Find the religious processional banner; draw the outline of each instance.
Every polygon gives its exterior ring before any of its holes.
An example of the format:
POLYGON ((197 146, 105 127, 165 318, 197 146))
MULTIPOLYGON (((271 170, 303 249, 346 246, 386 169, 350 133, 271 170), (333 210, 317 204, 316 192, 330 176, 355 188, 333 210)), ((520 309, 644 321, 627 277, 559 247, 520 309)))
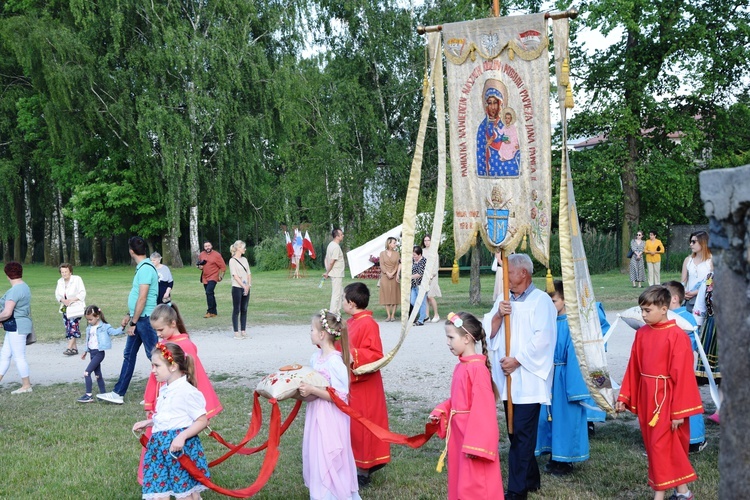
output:
POLYGON ((474 243, 478 231, 489 249, 513 251, 526 234, 533 254, 544 265, 548 265, 551 204, 551 131, 549 107, 549 62, 547 28, 543 14, 525 16, 499 17, 443 25, 442 30, 448 82, 450 129, 450 150, 454 203, 454 231, 456 258, 465 254, 474 243))

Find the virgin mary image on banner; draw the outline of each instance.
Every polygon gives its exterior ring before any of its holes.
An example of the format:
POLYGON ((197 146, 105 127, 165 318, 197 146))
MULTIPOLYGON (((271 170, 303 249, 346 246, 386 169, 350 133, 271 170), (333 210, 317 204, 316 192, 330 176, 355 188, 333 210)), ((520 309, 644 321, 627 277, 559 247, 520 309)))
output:
POLYGON ((485 81, 482 97, 486 116, 477 129, 477 172, 479 177, 519 177, 520 153, 518 147, 518 137, 513 118, 515 114, 512 109, 503 107, 507 104, 507 87, 499 80, 490 78, 485 81))

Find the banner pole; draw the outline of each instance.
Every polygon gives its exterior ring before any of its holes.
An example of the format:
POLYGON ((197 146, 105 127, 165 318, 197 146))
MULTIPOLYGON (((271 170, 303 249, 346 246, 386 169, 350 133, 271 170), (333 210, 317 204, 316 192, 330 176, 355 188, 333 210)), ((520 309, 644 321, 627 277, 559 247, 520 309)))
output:
MULTIPOLYGON (((507 405, 507 415, 508 433, 513 435, 513 405, 511 393, 511 379, 510 375, 506 375, 507 405)), ((502 250, 503 285, 503 301, 509 301, 509 286, 508 263, 508 255, 506 250, 502 250)), ((506 357, 510 356, 511 339, 510 324, 510 315, 505 315, 503 319, 505 328, 505 355, 506 357)))

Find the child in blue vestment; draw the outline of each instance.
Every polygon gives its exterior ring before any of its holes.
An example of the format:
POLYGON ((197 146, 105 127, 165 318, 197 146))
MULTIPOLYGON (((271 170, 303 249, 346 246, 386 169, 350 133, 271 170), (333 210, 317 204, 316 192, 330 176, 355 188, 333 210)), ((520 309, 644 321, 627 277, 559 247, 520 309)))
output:
MULTIPOLYGON (((594 422, 604 422, 606 419, 606 412, 598 408, 592 397, 587 403, 586 408, 589 436, 595 435, 595 427, 594 422)), ((595 302, 601 329, 603 337, 605 336, 609 330, 610 326, 605 313, 603 305, 601 302, 595 302)), ((607 346, 605 342, 605 352, 607 352, 607 346)))
MULTIPOLYGON (((680 305, 684 302, 685 296, 685 291, 682 283, 675 281, 670 281, 664 284, 671 294, 671 301, 669 309, 683 318, 693 326, 697 328, 697 323, 693 314, 687 311, 686 307, 680 305)), ((690 445, 689 452, 694 453, 699 452, 703 450, 707 444, 705 433, 705 422, 702 414, 689 416, 690 438, 690 445)), ((698 351, 698 345, 695 336, 692 331, 687 333, 691 342, 692 350, 694 353, 698 351)))
POLYGON ((582 402, 590 400, 590 394, 582 374, 571 338, 566 314, 562 281, 557 280, 555 284, 555 291, 549 293, 558 312, 557 321, 557 339, 554 355, 554 367, 551 404, 543 406, 540 414, 535 455, 550 453, 550 460, 544 468, 545 472, 557 475, 564 475, 573 472, 573 462, 581 462, 589 459, 589 445, 587 423, 587 411, 582 402))

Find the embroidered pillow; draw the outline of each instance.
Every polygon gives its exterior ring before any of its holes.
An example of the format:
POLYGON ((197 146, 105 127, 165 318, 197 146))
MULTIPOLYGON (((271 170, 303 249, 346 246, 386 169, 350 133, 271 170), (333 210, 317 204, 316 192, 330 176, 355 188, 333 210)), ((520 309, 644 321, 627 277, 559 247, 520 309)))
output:
POLYGON ((280 401, 291 397, 296 399, 300 399, 298 391, 301 382, 320 387, 326 387, 329 385, 326 379, 321 374, 310 367, 304 366, 297 364, 293 364, 279 368, 279 370, 264 377, 257 385, 256 390, 259 394, 269 399, 276 399, 280 401))
MULTIPOLYGON (((640 306, 636 306, 626 310, 618 314, 619 317, 632 328, 637 330, 638 329, 645 325, 642 316, 640 306)), ((687 321, 687 320, 670 310, 666 312, 668 320, 675 320, 678 327, 688 332, 691 332, 696 328, 687 321)))

